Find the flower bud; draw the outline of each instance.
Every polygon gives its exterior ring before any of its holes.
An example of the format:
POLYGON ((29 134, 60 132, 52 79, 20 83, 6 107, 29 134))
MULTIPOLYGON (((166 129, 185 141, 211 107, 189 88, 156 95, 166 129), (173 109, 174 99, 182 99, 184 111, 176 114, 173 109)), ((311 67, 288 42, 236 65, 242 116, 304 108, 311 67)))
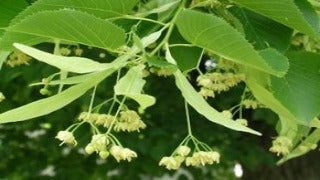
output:
POLYGON ((238 120, 234 120, 244 126, 248 126, 248 121, 245 119, 236 119, 238 120))
POLYGON ((191 149, 187 146, 179 146, 177 150, 177 154, 184 157, 188 155, 190 153, 191 149))
POLYGON ((99 155, 102 159, 105 159, 111 154, 107 151, 104 150, 100 152, 99 155))
POLYGON ((226 117, 230 119, 232 119, 233 116, 231 112, 227 110, 223 110, 225 111, 222 111, 222 114, 226 117))
POLYGON ((95 150, 90 143, 85 147, 85 152, 90 155, 91 154, 92 154, 95 150))
POLYGON ((83 49, 78 48, 76 49, 75 50, 75 55, 78 56, 82 56, 83 52, 83 49))
POLYGON ((67 131, 59 131, 56 137, 58 139, 64 143, 72 145, 76 145, 77 143, 75 139, 75 138, 71 132, 67 131))
POLYGON ((45 95, 49 96, 53 93, 51 91, 46 88, 42 88, 41 90, 40 88, 40 93, 41 95, 45 95))

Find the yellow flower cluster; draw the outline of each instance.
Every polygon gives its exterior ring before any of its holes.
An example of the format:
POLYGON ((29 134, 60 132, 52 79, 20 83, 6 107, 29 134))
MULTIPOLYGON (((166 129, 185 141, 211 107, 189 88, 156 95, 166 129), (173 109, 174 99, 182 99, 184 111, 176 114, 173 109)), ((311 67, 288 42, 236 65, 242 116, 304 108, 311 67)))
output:
POLYGON ((0 102, 4 101, 5 99, 5 97, 1 91, 0 93, 0 102))
POLYGON ((98 134, 93 136, 91 141, 85 148, 85 150, 87 154, 91 154, 95 152, 98 153, 101 158, 104 159, 108 158, 110 154, 119 162, 122 160, 127 160, 129 163, 133 158, 137 157, 137 154, 133 151, 127 148, 122 148, 121 146, 113 145, 112 146, 108 152, 108 146, 110 142, 107 135, 103 134, 98 134))
POLYGON ((121 160, 125 160, 129 162, 131 162, 132 159, 137 157, 137 156, 136 152, 133 151, 128 148, 124 148, 119 146, 113 145, 115 146, 112 146, 110 150, 110 154, 115 158, 117 162, 120 162, 121 160))
POLYGON ((293 38, 292 41, 292 45, 304 48, 306 51, 315 52, 315 53, 320 52, 320 39, 315 39, 308 36, 297 33, 293 38))
POLYGON ((244 81, 245 78, 243 74, 225 73, 221 73, 216 72, 212 73, 209 73, 202 75, 197 78, 198 85, 201 86, 200 94, 205 97, 214 97, 216 92, 228 91, 231 88, 235 86, 239 83, 243 81, 244 81))
POLYGON ((15 51, 11 54, 6 62, 6 64, 10 66, 10 67, 14 67, 22 65, 28 65, 30 61, 32 58, 28 56, 22 52, 17 50, 18 51, 15 51))
POLYGON ((203 151, 201 151, 193 153, 192 157, 187 157, 186 161, 186 165, 189 166, 197 166, 201 165, 203 166, 207 164, 212 165, 214 163, 219 163, 220 161, 220 154, 218 152, 212 151, 207 152, 203 151))
POLYGON ((161 68, 153 67, 149 69, 150 72, 158 76, 162 77, 166 77, 170 76, 174 73, 174 69, 170 68, 161 68))
POLYGON ((86 121, 92 123, 96 125, 100 125, 105 127, 107 128, 114 122, 116 122, 116 118, 114 116, 105 114, 92 113, 86 112, 82 112, 78 118, 78 119, 82 121, 86 121))
POLYGON ((100 125, 105 127, 107 128, 111 126, 111 124, 114 124, 114 130, 119 132, 120 131, 125 131, 129 132, 138 131, 141 129, 145 129, 146 128, 146 124, 142 121, 140 117, 136 112, 131 110, 126 110, 128 111, 124 111, 120 112, 120 116, 121 117, 117 118, 111 115, 94 113, 82 112, 79 117, 78 119, 82 121, 87 121, 92 123, 96 125, 100 125))
POLYGON ((249 99, 245 99, 242 103, 245 107, 247 109, 257 109, 259 105, 259 102, 255 100, 249 99))
POLYGON ((62 143, 62 144, 66 143, 64 144, 74 145, 74 147, 77 143, 77 141, 76 141, 74 136, 72 132, 66 131, 59 131, 56 137, 58 139, 63 142, 62 143))
POLYGON ((198 151, 193 153, 191 157, 186 157, 190 154, 191 150, 189 147, 184 145, 185 146, 179 146, 172 156, 167 157, 163 157, 159 163, 160 166, 164 166, 169 170, 178 170, 185 160, 186 166, 198 166, 202 165, 203 166, 207 164, 211 165, 214 163, 219 163, 220 159, 220 155, 218 152, 212 151, 198 151))
POLYGON ((142 121, 140 117, 136 112, 131 110, 126 110, 128 111, 123 111, 120 113, 120 117, 116 123, 114 127, 114 130, 117 131, 125 131, 130 132, 135 131, 139 131, 139 129, 144 129, 146 128, 146 124, 142 121))
POLYGON ((272 142, 272 146, 269 150, 274 153, 275 153, 279 156, 280 154, 285 155, 289 154, 291 147, 292 149, 293 143, 292 145, 292 140, 284 136, 280 136, 278 137, 272 142))
POLYGON ((171 157, 164 157, 160 160, 159 165, 160 166, 164 166, 169 170, 175 170, 179 169, 181 165, 184 160, 184 157, 178 156, 172 157, 174 156, 169 156, 171 157))

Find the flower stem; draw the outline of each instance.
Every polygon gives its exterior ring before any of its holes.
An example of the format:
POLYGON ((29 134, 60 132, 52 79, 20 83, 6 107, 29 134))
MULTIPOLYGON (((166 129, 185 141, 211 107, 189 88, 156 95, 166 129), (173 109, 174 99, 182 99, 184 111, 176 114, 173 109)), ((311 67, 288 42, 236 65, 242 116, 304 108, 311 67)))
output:
POLYGON ((188 104, 185 100, 185 106, 186 118, 187 122, 188 132, 189 136, 193 136, 192 133, 191 125, 190 120, 190 116, 188 106, 188 104))

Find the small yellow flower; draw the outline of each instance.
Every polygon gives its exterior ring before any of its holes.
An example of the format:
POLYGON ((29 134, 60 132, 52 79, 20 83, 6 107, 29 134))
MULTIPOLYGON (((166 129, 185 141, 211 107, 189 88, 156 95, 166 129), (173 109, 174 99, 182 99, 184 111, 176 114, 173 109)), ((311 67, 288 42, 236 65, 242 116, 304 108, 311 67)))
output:
POLYGON ((246 107, 244 108, 251 109, 249 108, 256 109, 257 109, 259 105, 259 102, 255 100, 247 99, 243 101, 242 104, 246 107))
POLYGON ((210 97, 214 98, 215 96, 215 95, 214 91, 206 88, 201 88, 200 92, 199 92, 201 96, 205 97, 206 98, 210 97))
POLYGON ((56 137, 58 139, 64 143, 71 145, 75 145, 77 144, 77 140, 76 142, 74 135, 70 132, 68 131, 59 131, 56 137))
POLYGON ((91 140, 90 144, 95 151, 98 152, 104 150, 109 143, 109 141, 107 137, 105 136, 107 135, 100 134, 96 134, 98 135, 93 135, 91 140))
POLYGON ((83 49, 78 48, 76 49, 75 50, 75 55, 78 56, 82 56, 83 52, 83 49))
POLYGON ((284 136, 280 136, 278 137, 272 142, 272 146, 269 150, 274 153, 275 153, 279 156, 280 154, 285 155, 289 154, 291 147, 292 149, 293 143, 292 145, 292 140, 284 136))
POLYGON ((227 110, 223 110, 225 111, 222 111, 222 114, 226 117, 230 119, 232 119, 233 115, 231 114, 233 113, 227 110))
POLYGON ((100 152, 99 155, 102 159, 107 159, 110 154, 108 151, 103 150, 103 151, 100 152))
POLYGON ((91 144, 90 142, 85 148, 85 152, 90 155, 91 154, 96 151, 95 150, 94 148, 91 144))
POLYGON ((129 162, 133 159, 131 158, 136 158, 137 156, 136 152, 133 151, 127 148, 123 148, 119 146, 113 145, 115 146, 112 146, 110 150, 110 154, 115 158, 117 162, 120 162, 122 160, 127 160, 129 162))
POLYGON ((159 165, 160 166, 164 166, 169 170, 176 170, 180 168, 182 162, 177 160, 178 159, 173 158, 175 157, 169 156, 171 157, 164 157, 160 160, 159 165))
POLYGON ((234 120, 244 126, 248 126, 248 121, 245 119, 236 119, 238 120, 234 120))
POLYGON ((60 54, 63 56, 67 56, 71 54, 71 50, 67 48, 60 48, 60 54))

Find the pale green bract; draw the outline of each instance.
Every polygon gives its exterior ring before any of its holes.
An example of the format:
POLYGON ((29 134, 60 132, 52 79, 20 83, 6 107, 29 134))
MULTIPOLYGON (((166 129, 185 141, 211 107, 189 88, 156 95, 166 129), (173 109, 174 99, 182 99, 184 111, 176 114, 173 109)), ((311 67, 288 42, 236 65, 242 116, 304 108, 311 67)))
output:
POLYGON ((50 54, 31 47, 26 46, 21 44, 15 43, 14 46, 15 47, 26 54, 42 62, 47 63, 47 64, 58 68, 61 70, 69 72, 80 73, 89 73, 93 72, 102 71, 110 68, 110 67, 114 68, 118 68, 121 66, 117 61, 112 63, 99 63, 89 59, 80 57, 67 57, 56 55, 50 54))
POLYGON ((146 82, 143 78, 143 70, 145 67, 144 65, 140 65, 136 67, 133 67, 128 71, 126 75, 121 78, 117 83, 114 88, 116 96, 117 95, 123 95, 132 99, 139 103, 142 109, 146 109, 147 107, 152 106, 156 102, 155 98, 149 95, 143 94, 141 93, 146 82))
POLYGON ((96 73, 95 75, 83 82, 77 85, 73 86, 66 90, 58 94, 51 97, 36 101, 24 106, 8 111, 4 113, 0 114, 0 123, 6 123, 22 121, 42 116, 46 115, 62 108, 78 98, 87 92, 87 91, 95 86, 115 71, 115 69, 109 69, 104 71, 96 73))
POLYGON ((176 81, 177 87, 181 90, 182 94, 185 99, 196 111, 204 116, 209 120, 213 122, 234 130, 239 131, 251 133, 257 135, 261 135, 261 133, 244 126, 237 122, 224 116, 222 113, 220 113, 210 106, 199 93, 195 91, 191 84, 190 84, 186 78, 180 71, 176 71, 174 74, 176 81))

